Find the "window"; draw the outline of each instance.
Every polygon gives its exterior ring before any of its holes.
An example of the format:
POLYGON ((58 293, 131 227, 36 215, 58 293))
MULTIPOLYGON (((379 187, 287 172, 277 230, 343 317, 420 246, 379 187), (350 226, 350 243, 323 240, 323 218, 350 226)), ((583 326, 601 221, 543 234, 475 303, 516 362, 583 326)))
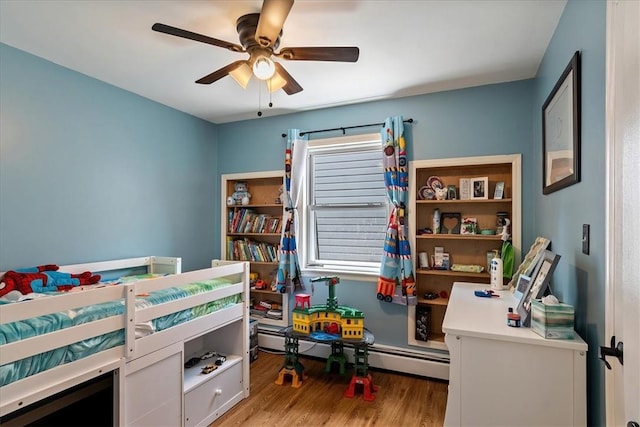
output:
POLYGON ((303 198, 306 207, 303 213, 303 229, 306 233, 301 240, 303 269, 327 273, 333 272, 378 275, 381 261, 389 211, 382 165, 381 141, 379 133, 349 137, 308 141, 306 179, 303 198))

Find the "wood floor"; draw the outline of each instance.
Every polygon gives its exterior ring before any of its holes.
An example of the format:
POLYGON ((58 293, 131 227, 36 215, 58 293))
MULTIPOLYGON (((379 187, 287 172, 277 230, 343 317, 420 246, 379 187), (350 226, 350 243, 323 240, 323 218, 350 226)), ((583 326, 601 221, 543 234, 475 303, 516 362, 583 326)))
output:
POLYGON ((384 427, 439 426, 443 426, 448 386, 446 382, 390 372, 371 369, 370 374, 378 389, 374 402, 363 401, 361 389, 357 389, 355 398, 345 398, 343 394, 350 382, 351 370, 344 376, 334 373, 324 374, 325 362, 319 359, 300 358, 308 376, 299 388, 293 388, 289 380, 283 385, 275 385, 277 375, 284 361, 284 356, 261 352, 257 360, 251 364, 251 380, 250 397, 244 400, 210 426, 213 427, 244 426, 248 427, 261 426, 270 427, 285 426, 289 427, 298 426, 310 427, 317 426, 380 426, 384 427))

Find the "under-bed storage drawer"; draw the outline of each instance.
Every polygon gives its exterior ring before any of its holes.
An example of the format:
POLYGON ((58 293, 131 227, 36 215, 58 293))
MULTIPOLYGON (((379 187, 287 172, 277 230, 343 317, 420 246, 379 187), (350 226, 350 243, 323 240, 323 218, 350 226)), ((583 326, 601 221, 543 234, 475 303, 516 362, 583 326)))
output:
POLYGON ((232 361, 237 363, 225 369, 223 364, 219 369, 225 370, 219 373, 215 371, 210 374, 212 378, 186 393, 185 398, 185 427, 193 426, 208 425, 243 398, 242 367, 242 361, 240 359, 232 361))
POLYGON ((182 343, 178 343, 126 363, 125 370, 124 397, 123 401, 126 426, 157 426, 164 425, 179 426, 182 418, 182 376, 183 366, 182 343))

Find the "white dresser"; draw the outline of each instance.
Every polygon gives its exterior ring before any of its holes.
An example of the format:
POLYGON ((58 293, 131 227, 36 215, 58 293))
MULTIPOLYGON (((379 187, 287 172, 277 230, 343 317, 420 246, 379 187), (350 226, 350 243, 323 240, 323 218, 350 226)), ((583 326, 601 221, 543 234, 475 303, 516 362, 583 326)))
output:
POLYGON ((576 333, 573 340, 555 340, 542 338, 529 328, 514 328, 506 325, 508 307, 516 307, 515 297, 508 291, 497 292, 501 297, 486 298, 476 297, 473 291, 487 288, 487 284, 455 283, 452 291, 442 327, 450 356, 449 388, 445 422, 445 426, 586 426, 586 359, 587 345, 576 333))

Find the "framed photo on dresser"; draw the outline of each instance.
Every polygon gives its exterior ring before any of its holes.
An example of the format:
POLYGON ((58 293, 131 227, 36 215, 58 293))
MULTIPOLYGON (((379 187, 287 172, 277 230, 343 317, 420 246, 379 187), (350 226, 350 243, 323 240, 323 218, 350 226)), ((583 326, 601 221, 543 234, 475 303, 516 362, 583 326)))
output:
POLYGON ((559 261, 560 256, 546 249, 544 255, 541 259, 536 268, 528 286, 528 290, 524 293, 519 302, 516 313, 520 314, 523 326, 528 326, 530 322, 531 302, 542 297, 548 287, 553 273, 559 261))

